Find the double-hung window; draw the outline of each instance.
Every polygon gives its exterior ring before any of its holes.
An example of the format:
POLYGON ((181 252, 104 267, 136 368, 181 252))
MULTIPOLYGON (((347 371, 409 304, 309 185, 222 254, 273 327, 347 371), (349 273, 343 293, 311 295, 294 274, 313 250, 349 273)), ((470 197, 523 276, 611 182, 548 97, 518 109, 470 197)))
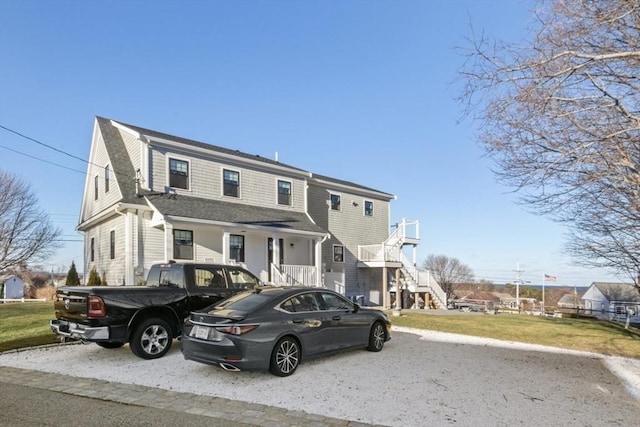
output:
POLYGON ((292 185, 290 181, 278 180, 278 205, 291 205, 291 189, 292 185))
POLYGON ((223 194, 226 196, 239 197, 240 176, 239 172, 225 169, 223 171, 223 194))
POLYGON ((335 210, 338 211, 340 210, 341 198, 339 194, 331 194, 330 197, 331 206, 331 210, 335 210))
POLYGON ((93 262, 95 261, 95 238, 92 237, 90 240, 90 261, 93 262))
POLYGON ((105 193, 107 193, 109 192, 110 184, 110 168, 108 164, 105 168, 104 174, 105 178, 105 193))
POLYGON ((174 235, 174 241, 173 250, 175 259, 193 259, 193 231, 189 230, 180 230, 174 229, 173 233, 174 235))
POLYGON ((189 162, 187 161, 170 158, 169 161, 169 186, 174 188, 189 189, 189 162))
POLYGON ((115 259, 115 230, 111 230, 110 235, 110 259, 115 259))
POLYGON ((340 262, 340 263, 344 262, 344 246, 340 245, 333 245, 333 254, 334 262, 340 262))
POLYGON ((230 258, 238 262, 245 262, 245 245, 244 236, 240 235, 230 235, 230 258))
POLYGON ((99 177, 97 174, 94 179, 94 200, 98 200, 99 190, 99 177))
POLYGON ((365 200, 364 203, 364 215, 367 216, 373 216, 373 202, 368 200, 365 200))

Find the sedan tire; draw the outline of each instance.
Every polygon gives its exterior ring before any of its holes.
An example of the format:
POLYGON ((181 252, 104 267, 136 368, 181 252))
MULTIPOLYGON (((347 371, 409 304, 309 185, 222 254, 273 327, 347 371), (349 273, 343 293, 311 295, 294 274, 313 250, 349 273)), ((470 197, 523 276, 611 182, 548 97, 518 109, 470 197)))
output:
POLYGON ((380 322, 375 322, 372 327, 370 331, 369 338, 369 344, 367 348, 370 351, 374 352, 378 352, 382 350, 384 346, 386 335, 386 331, 384 325, 380 322))
POLYGON ((133 353, 137 356, 144 359, 154 359, 162 357, 168 352, 172 345, 173 337, 171 328, 167 322, 158 318, 150 318, 142 321, 135 329, 132 334, 130 342, 130 347, 133 353))
POLYGON ((271 373, 277 376, 285 377, 293 374, 297 368, 300 362, 300 354, 301 356, 300 346, 297 340, 291 337, 284 337, 278 341, 271 355, 270 367, 269 369, 271 373))

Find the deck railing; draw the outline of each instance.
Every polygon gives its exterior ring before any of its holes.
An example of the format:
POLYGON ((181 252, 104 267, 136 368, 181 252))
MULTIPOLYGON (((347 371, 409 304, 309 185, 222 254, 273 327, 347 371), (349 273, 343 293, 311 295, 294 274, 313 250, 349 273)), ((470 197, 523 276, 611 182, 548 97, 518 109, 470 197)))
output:
POLYGON ((280 286, 322 286, 319 282, 317 269, 315 266, 301 265, 287 265, 285 264, 277 266, 273 264, 271 265, 272 279, 273 283, 280 286))

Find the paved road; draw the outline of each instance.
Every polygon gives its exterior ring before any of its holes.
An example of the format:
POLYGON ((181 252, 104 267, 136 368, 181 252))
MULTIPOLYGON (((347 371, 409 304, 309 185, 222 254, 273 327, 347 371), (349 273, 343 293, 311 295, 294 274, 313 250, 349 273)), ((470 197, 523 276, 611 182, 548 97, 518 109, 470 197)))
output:
POLYGON ((66 426, 101 427, 105 426, 116 427, 172 427, 184 425, 191 427, 240 427, 250 425, 213 417, 183 413, 170 410, 124 404, 73 395, 25 386, 7 383, 0 380, 0 398, 2 413, 0 420, 0 427, 15 427, 49 426, 53 427, 66 426))
POLYGON ((582 356, 479 345, 439 342, 412 333, 394 332, 393 340, 379 353, 353 351, 306 363, 290 378, 278 378, 266 373, 245 372, 235 373, 183 360, 178 343, 168 356, 158 360, 144 361, 133 356, 127 347, 115 350, 105 350, 93 345, 66 346, 0 355, 0 378, 3 382, 11 369, 16 375, 11 382, 15 384, 44 386, 48 383, 55 384, 49 389, 122 402, 213 416, 226 421, 232 414, 241 414, 235 421, 260 425, 354 425, 361 423, 395 426, 447 425, 466 426, 489 425, 497 426, 550 424, 568 426, 605 425, 636 425, 640 417, 640 401, 630 396, 621 381, 607 369, 602 358, 592 355, 582 356), (24 383, 20 375, 31 376, 31 383, 24 383))

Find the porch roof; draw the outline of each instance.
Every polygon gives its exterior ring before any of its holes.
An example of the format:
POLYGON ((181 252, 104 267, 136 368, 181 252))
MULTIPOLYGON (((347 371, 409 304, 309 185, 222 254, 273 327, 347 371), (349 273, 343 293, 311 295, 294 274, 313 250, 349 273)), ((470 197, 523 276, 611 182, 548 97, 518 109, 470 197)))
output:
POLYGON ((155 208, 162 215, 225 223, 230 223, 248 226, 269 227, 294 231, 300 231, 322 235, 327 233, 323 228, 314 223, 306 213, 221 201, 180 195, 158 194, 150 194, 145 196, 151 206, 155 208))

